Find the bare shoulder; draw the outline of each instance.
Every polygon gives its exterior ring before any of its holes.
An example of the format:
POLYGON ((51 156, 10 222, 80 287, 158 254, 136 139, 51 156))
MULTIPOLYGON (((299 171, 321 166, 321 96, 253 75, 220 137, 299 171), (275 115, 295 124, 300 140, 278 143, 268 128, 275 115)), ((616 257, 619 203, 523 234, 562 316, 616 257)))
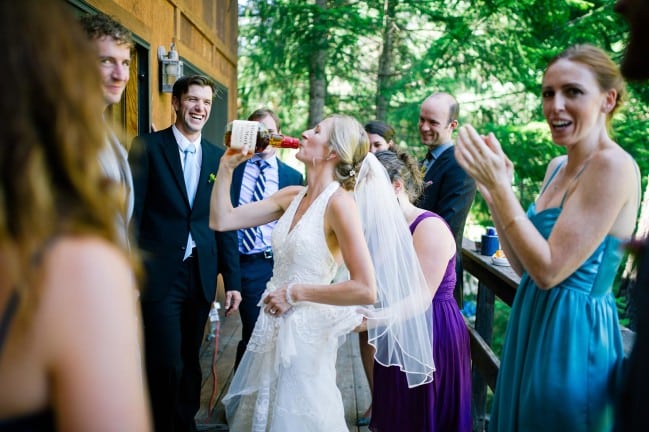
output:
POLYGON ((349 214, 350 209, 355 208, 356 204, 353 194, 353 192, 345 190, 341 187, 336 190, 332 195, 329 201, 329 205, 328 206, 330 210, 336 213, 343 214, 349 214))
POLYGON ((287 186, 277 191, 273 196, 273 198, 277 204, 281 209, 285 211, 293 200, 301 191, 306 188, 303 186, 287 186))
POLYGON ((561 155, 552 159, 549 163, 547 167, 545 176, 545 180, 547 180, 550 175, 556 170, 558 166, 566 160, 566 156, 565 155, 561 155))
POLYGON ((75 269, 74 273, 81 275, 94 273, 103 269, 115 266, 123 268, 127 268, 128 266, 126 258, 120 250, 106 240, 96 236, 70 236, 57 240, 47 252, 45 257, 47 266, 54 270, 60 270, 75 269))
POLYGON ((135 315, 137 294, 135 278, 129 263, 123 252, 109 242, 97 236, 88 235, 62 237, 51 244, 43 257, 43 272, 41 305, 39 309, 38 320, 40 326, 47 326, 49 334, 47 348, 52 354, 59 353, 67 345, 66 338, 73 334, 99 333, 105 330, 105 323, 118 318, 124 321, 135 315))
POLYGON ((433 248, 433 249, 442 247, 455 250, 455 240, 452 233, 444 220, 438 217, 427 217, 418 224, 413 234, 413 241, 420 247, 429 248, 433 248), (431 238, 436 238, 435 242, 430 241, 431 238))
POLYGON ((453 238, 452 234, 448 226, 445 222, 441 217, 427 217, 422 219, 415 230, 414 234, 415 236, 419 234, 426 236, 429 240, 432 233, 436 235, 443 235, 448 234, 453 238))
POLYGON ((326 226, 334 228, 336 230, 353 231, 355 228, 360 226, 360 216, 357 210, 357 205, 352 192, 344 190, 343 188, 338 188, 331 196, 327 205, 325 216, 325 220, 326 226))
POLYGON ((626 186, 630 182, 637 182, 638 167, 633 157, 620 147, 616 145, 607 148, 597 152, 589 162, 589 165, 585 171, 584 175, 591 178, 596 178, 617 184, 621 186, 626 186))
POLYGON ((566 155, 560 155, 562 156, 558 156, 552 159, 548 165, 548 170, 554 170, 559 164, 563 163, 566 159, 566 155))
POLYGON ((600 152, 593 158, 595 162, 603 163, 607 163, 611 164, 615 168, 633 168, 636 166, 636 162, 631 155, 618 145, 616 145, 609 148, 605 149, 600 152))
POLYGON ((67 299, 69 305, 87 302, 101 302, 108 296, 115 296, 131 292, 135 287, 133 273, 129 263, 123 252, 107 241, 97 236, 70 236, 58 240, 53 244, 44 257, 44 270, 46 291, 52 294, 55 303, 59 303, 59 299, 67 299))
POLYGON ((591 207, 596 215, 605 215, 610 212, 607 220, 612 219, 614 224, 608 229, 608 234, 624 239, 628 238, 632 235, 636 225, 637 213, 641 199, 641 179, 639 169, 634 159, 619 146, 613 145, 601 150, 593 156, 584 172, 582 180, 576 194, 581 195, 585 203, 591 207))

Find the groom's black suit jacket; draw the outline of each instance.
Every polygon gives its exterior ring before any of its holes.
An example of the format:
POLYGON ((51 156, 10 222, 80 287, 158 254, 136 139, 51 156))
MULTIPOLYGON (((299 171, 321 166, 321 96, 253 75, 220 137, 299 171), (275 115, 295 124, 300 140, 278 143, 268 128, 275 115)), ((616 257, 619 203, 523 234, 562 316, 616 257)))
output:
POLYGON ((239 260, 236 231, 214 232, 209 227, 210 197, 213 184, 209 179, 211 173, 216 173, 223 151, 203 138, 201 142, 202 154, 201 169, 193 208, 189 206, 178 145, 171 128, 136 138, 129 156, 133 172, 134 182, 135 205, 133 218, 137 244, 142 251, 146 274, 142 301, 156 301, 164 297, 169 291, 183 261, 189 230, 196 245, 202 289, 207 302, 214 301, 218 273, 222 274, 226 290, 240 290, 239 260))

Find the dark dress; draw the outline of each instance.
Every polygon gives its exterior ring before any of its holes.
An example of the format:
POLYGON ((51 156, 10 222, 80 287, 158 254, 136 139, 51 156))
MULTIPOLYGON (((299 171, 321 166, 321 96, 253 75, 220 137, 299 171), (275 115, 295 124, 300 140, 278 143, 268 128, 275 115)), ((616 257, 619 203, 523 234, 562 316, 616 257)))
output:
MULTIPOLYGON (((55 431, 55 423, 53 414, 50 408, 37 413, 28 414, 18 417, 7 419, 0 419, 0 432, 40 432, 55 431)), ((4 312, 0 317, 0 356, 5 339, 18 306, 18 297, 15 292, 10 299, 4 312)))
MULTIPOLYGON (((436 369, 431 383, 409 389, 405 375, 396 366, 386 367, 374 362, 374 382, 372 416, 369 430, 376 432, 408 431, 415 432, 439 432, 472 431, 471 406, 470 347, 468 332, 463 318, 453 295, 456 280, 454 256, 447 263, 446 272, 432 302, 433 320, 433 355, 436 369)), ((425 212, 418 216, 409 227, 412 234, 423 219, 430 217, 442 218, 432 212, 425 212)))
POLYGON ((625 374, 617 407, 615 431, 620 432, 642 431, 647 429, 647 412, 649 405, 649 348, 649 314, 645 312, 649 311, 649 239, 644 241, 638 257, 638 274, 635 288, 636 292, 637 324, 635 342, 626 366, 625 374))

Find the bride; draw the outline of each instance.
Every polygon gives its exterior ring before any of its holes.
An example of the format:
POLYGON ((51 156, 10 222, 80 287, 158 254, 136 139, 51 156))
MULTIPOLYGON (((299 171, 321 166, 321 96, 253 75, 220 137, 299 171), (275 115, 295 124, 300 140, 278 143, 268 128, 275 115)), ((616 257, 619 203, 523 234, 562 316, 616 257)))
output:
POLYGON ((222 158, 212 193, 210 227, 222 231, 257 226, 279 219, 272 235, 274 270, 263 298, 265 313, 260 315, 248 346, 223 402, 231 431, 347 431, 341 395, 336 385, 335 367, 337 351, 342 337, 361 326, 369 327, 370 343, 377 347, 376 360, 383 365, 400 365, 412 386, 430 382, 433 374, 430 295, 416 257, 408 229, 401 214, 384 169, 374 157, 368 156, 369 140, 362 126, 352 117, 333 115, 303 133, 296 158, 307 165, 307 187, 289 186, 263 200, 233 208, 230 199, 231 176, 235 167, 252 155, 229 149, 222 158), (343 264, 348 269, 348 279, 332 283, 343 264), (376 305, 379 310, 361 309, 353 305, 376 305))

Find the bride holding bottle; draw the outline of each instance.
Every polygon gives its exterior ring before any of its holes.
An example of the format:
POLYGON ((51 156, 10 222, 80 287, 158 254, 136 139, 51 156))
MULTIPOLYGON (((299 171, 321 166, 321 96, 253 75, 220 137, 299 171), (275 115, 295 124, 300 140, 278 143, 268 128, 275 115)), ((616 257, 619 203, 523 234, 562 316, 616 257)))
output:
POLYGON ((430 296, 415 254, 409 231, 395 199, 386 171, 373 156, 368 156, 369 140, 361 124, 351 117, 333 115, 303 133, 296 158, 307 166, 307 187, 289 186, 265 199, 234 208, 229 199, 232 170, 250 156, 246 151, 228 150, 222 159, 212 194, 210 226, 218 231, 258 226, 279 218, 272 235, 274 271, 263 298, 264 314, 260 315, 245 354, 223 401, 230 429, 234 431, 347 431, 341 394, 336 385, 336 355, 342 337, 360 326, 369 327, 370 341, 377 349, 376 360, 382 364, 401 366, 412 386, 430 382, 433 374, 430 296), (332 282, 343 264, 348 269, 349 279, 332 282), (362 308, 355 305, 375 305, 377 310, 362 308))

